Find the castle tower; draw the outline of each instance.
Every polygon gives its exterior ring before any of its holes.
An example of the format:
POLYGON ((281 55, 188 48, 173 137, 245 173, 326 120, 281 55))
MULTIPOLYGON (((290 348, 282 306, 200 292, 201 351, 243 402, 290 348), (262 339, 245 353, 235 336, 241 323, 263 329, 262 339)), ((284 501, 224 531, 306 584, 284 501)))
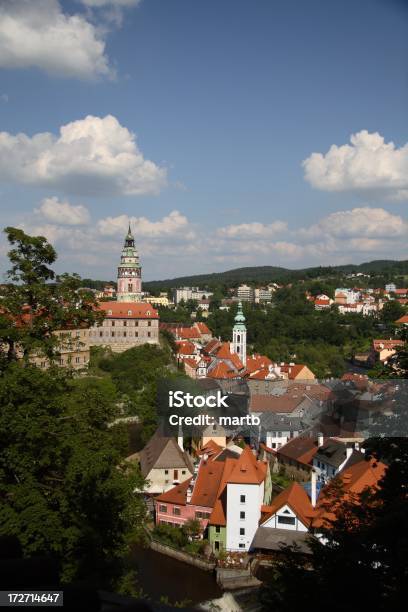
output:
POLYGON ((120 265, 118 266, 117 289, 117 301, 122 302, 134 302, 141 301, 142 284, 141 277, 141 266, 139 262, 139 257, 136 249, 133 235, 129 223, 129 228, 122 251, 120 265))
POLYGON ((233 340, 232 342, 234 351, 239 357, 244 366, 246 365, 246 336, 247 332, 245 323, 246 319, 243 313, 241 301, 238 305, 238 310, 234 320, 235 322, 233 329, 233 340))

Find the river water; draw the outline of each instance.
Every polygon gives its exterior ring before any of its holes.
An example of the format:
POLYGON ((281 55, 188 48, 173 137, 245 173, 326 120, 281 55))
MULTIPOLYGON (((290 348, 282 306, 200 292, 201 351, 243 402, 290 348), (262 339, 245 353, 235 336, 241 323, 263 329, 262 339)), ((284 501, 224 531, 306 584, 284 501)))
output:
POLYGON ((254 612, 259 610, 257 594, 254 589, 230 592, 223 592, 218 586, 213 573, 204 571, 195 567, 154 551, 149 548, 135 547, 132 554, 132 561, 137 572, 138 582, 137 586, 142 589, 144 594, 153 602, 159 602, 162 597, 166 598, 166 602, 173 605, 177 602, 185 602, 186 607, 207 611, 234 612, 254 612))

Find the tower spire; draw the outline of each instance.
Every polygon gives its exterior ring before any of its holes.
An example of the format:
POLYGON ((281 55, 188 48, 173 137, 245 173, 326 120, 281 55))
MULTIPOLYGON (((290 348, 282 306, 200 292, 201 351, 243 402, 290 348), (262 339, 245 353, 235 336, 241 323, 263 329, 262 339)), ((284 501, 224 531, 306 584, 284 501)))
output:
POLYGON ((239 302, 238 305, 237 313, 234 319, 233 336, 233 350, 239 357, 244 366, 246 365, 246 336, 247 332, 245 323, 246 321, 243 311, 241 302, 239 302))
POLYGON ((124 245, 122 250, 121 259, 118 269, 117 294, 117 300, 123 302, 135 302, 140 301, 142 296, 141 273, 141 268, 139 258, 131 228, 129 218, 128 231, 125 237, 124 245))

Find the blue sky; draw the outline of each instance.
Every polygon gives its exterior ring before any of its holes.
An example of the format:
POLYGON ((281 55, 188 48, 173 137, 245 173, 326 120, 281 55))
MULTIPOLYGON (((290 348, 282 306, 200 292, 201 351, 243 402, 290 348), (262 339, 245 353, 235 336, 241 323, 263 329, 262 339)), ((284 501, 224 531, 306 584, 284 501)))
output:
POLYGON ((406 258, 408 183, 408 4, 398 0, 284 0, 217 0, 75 0, 0 0, 0 225, 12 224, 49 237, 59 252, 58 268, 97 278, 113 278, 127 220, 131 218, 146 278, 161 278, 254 265, 281 265, 293 268, 319 264, 358 262, 379 258, 406 258))

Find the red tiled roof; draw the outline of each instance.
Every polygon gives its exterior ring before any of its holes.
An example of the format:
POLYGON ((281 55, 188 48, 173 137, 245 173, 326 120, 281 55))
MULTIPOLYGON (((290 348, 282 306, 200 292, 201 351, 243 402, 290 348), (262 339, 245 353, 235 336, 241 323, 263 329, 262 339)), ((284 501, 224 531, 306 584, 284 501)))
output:
POLYGON ((195 345, 192 342, 186 341, 181 340, 176 342, 177 349, 177 353, 181 355, 191 355, 195 353, 196 349, 195 345))
POLYGON ((154 309, 151 304, 143 302, 127 302, 107 301, 98 303, 98 309, 104 311, 106 318, 141 319, 159 319, 158 311, 154 309))
POLYGON ((186 505, 186 496, 188 487, 191 481, 191 477, 189 479, 178 485, 170 489, 166 492, 160 495, 155 498, 157 502, 171 503, 179 505, 186 505))
POLYGON ((304 398, 303 394, 294 395, 285 394, 280 396, 266 395, 254 395, 256 394, 250 396, 250 403, 249 408, 250 412, 271 412, 279 414, 280 413, 292 413, 297 407, 297 406, 303 402, 304 398))
POLYGON ((267 468, 267 464, 256 459, 249 446, 246 446, 237 460, 228 478, 228 483, 249 484, 260 484, 265 479, 267 468))
POLYGON ((379 351, 385 349, 393 349, 400 346, 404 346, 405 342, 403 340, 381 339, 377 339, 373 340, 373 347, 375 351, 379 351))
POLYGON ((310 500, 304 488, 298 482, 294 482, 278 495, 269 506, 262 506, 261 512, 262 512, 261 524, 264 523, 280 509, 286 505, 290 507, 291 509, 306 527, 310 526, 311 521, 314 516, 315 512, 310 500))
POLYGON ((256 354, 251 356, 247 356, 246 363, 246 368, 248 372, 252 373, 265 368, 268 370, 268 366, 273 365, 273 361, 266 356, 257 354, 256 354))
POLYGON ((205 323, 201 322, 196 322, 195 324, 201 334, 211 334, 211 332, 207 325, 205 323))
POLYGON ((213 508, 217 498, 218 491, 221 481, 224 468, 224 463, 221 461, 204 461, 202 458, 200 465, 191 500, 191 504, 199 506, 209 507, 213 508))
POLYGON ((318 449, 318 446, 316 442, 313 438, 306 436, 299 436, 290 440, 284 445, 277 450, 277 454, 297 461, 304 464, 310 464, 318 449))
POLYGON ((226 379, 235 378, 239 375, 235 370, 231 369, 225 362, 221 361, 216 364, 216 365, 211 371, 207 373, 207 377, 218 379, 226 379))
POLYGON ((405 314, 397 320, 396 319, 395 323, 400 324, 408 324, 408 314, 405 314))
POLYGON ((196 328, 192 327, 178 327, 180 328, 176 328, 173 332, 174 333, 181 338, 186 339, 200 339, 200 334, 198 330, 196 328))

